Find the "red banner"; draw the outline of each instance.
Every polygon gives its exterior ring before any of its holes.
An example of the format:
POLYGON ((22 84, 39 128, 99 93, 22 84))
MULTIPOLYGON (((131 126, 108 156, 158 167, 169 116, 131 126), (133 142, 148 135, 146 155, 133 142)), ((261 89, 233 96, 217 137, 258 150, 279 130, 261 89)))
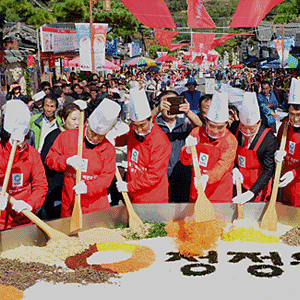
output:
POLYGON ((211 46, 211 49, 213 49, 220 45, 224 44, 225 43, 231 39, 232 38, 236 36, 243 35, 252 35, 254 34, 243 33, 237 34, 231 33, 227 33, 229 34, 226 34, 219 38, 213 40, 213 42, 211 46))
POLYGON ((191 28, 216 28, 215 24, 208 13, 203 4, 205 0, 187 0, 188 8, 188 27, 191 28))
POLYGON ((4 64, 5 51, 4 53, 4 51, 0 51, 0 66, 4 64))
POLYGON ((257 27, 270 10, 277 5, 284 1, 282 0, 240 0, 230 25, 231 28, 242 27, 257 27))
POLYGON ((32 55, 28 55, 27 58, 27 71, 30 72, 34 72, 34 68, 35 64, 34 61, 34 57, 32 55))
POLYGON ((168 48, 170 48, 170 47, 172 40, 179 32, 173 31, 164 30, 156 28, 154 28, 154 30, 155 36, 160 44, 160 45, 164 46, 168 48))
POLYGON ((200 55, 202 56, 197 56, 193 59, 195 60, 192 60, 192 63, 196 63, 200 65, 202 64, 204 57, 205 56, 200 55))
POLYGON ((144 0, 138 0, 140 1, 132 0, 122 0, 122 2, 138 20, 146 26, 152 28, 176 28, 176 25, 166 4, 164 0, 150 0, 152 1, 144 0))
POLYGON ((55 58, 54 57, 50 57, 49 62, 49 68, 51 72, 54 72, 55 68, 55 58))
POLYGON ((64 57, 63 60, 64 71, 67 72, 69 71, 69 61, 68 57, 64 57))
POLYGON ((211 51, 211 46, 215 36, 215 33, 192 33, 192 37, 193 43, 195 47, 196 52, 201 53, 207 53, 210 49, 211 51))
POLYGON ((174 51, 183 47, 189 45, 189 43, 183 43, 179 44, 171 44, 169 48, 170 51, 174 51))

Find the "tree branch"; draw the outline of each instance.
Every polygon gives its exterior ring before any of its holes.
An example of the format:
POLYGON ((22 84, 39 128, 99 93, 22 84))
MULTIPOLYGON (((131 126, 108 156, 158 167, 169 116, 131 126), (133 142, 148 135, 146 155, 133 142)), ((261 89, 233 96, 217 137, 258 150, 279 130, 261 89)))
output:
POLYGON ((37 0, 32 0, 36 5, 42 9, 46 10, 50 12, 53 12, 53 10, 43 7, 37 0))

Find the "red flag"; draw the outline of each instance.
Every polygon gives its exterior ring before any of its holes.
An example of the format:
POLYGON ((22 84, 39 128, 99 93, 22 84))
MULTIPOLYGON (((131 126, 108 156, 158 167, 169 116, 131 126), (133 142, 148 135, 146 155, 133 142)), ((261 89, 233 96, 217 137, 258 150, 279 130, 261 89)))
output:
POLYGON ((201 53, 207 53, 211 48, 212 43, 215 36, 215 33, 192 33, 192 37, 193 43, 195 47, 196 52, 201 53))
POLYGON ((170 51, 173 51, 181 48, 185 46, 189 45, 189 43, 181 43, 179 44, 171 44, 169 48, 170 51))
POLYGON ((187 0, 188 8, 188 27, 191 28, 216 28, 215 24, 208 13, 203 4, 205 0, 187 0))
POLYGON ((227 33, 229 34, 225 34, 221 37, 213 40, 213 42, 211 46, 211 49, 213 49, 220 45, 224 44, 225 43, 232 38, 236 36, 243 35, 252 35, 254 34, 242 33, 236 33, 238 34, 231 33, 227 33))
POLYGON ((192 62, 192 63, 196 63, 200 65, 202 64, 204 57, 203 55, 199 56, 196 56, 192 62))
POLYGON ((132 0, 122 0, 122 2, 138 20, 146 26, 150 28, 176 28, 176 25, 166 4, 164 0, 150 0, 152 1, 144 0, 138 0, 140 1, 132 0))
POLYGON ((173 31, 164 30, 156 28, 154 28, 154 30, 155 36, 160 44, 165 47, 170 48, 170 47, 172 40, 179 32, 173 31))
POLYGON ((231 28, 240 27, 257 27, 269 11, 274 7, 284 1, 282 0, 240 0, 230 25, 231 28))

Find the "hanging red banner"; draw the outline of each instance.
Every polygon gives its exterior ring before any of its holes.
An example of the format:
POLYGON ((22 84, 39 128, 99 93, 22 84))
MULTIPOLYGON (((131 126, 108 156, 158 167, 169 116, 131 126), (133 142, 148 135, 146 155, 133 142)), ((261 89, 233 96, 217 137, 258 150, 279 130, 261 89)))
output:
POLYGON ((170 48, 170 47, 172 40, 179 32, 174 31, 162 30, 163 29, 154 28, 154 32, 155 36, 160 44, 160 45, 164 46, 168 48, 170 48))
POLYGON ((34 64, 35 66, 34 61, 34 57, 30 55, 28 56, 27 57, 27 71, 30 72, 34 72, 34 64))
POLYGON ((69 61, 67 57, 64 57, 63 60, 64 71, 67 72, 69 72, 69 61))
POLYGON ((138 0, 140 1, 132 0, 122 0, 122 2, 139 21, 146 26, 150 28, 176 28, 176 25, 172 17, 167 5, 164 0, 150 0, 152 1, 144 0, 138 0))
POLYGON ((233 33, 230 33, 226 34, 219 38, 213 40, 213 42, 211 46, 211 50, 217 47, 218 46, 223 44, 230 40, 232 38, 236 36, 247 35, 252 35, 254 34, 242 33, 236 33, 238 34, 233 33))
POLYGON ((215 24, 208 13, 203 4, 205 0, 187 0, 188 8, 188 27, 191 28, 216 28, 215 24))
POLYGON ((189 43, 182 43, 178 44, 171 44, 169 48, 170 51, 174 51, 183 47, 189 45, 189 43))
POLYGON ((196 63, 200 65, 202 64, 204 57, 205 56, 199 55, 201 56, 196 56, 192 61, 192 63, 196 63))
POLYGON ((50 72, 54 72, 55 68, 55 58, 54 57, 50 57, 49 62, 49 66, 50 72))
POLYGON ((197 53, 207 53, 210 49, 211 51, 211 46, 215 36, 215 33, 192 33, 192 38, 195 49, 197 53))
POLYGON ((282 0, 240 0, 230 25, 231 28, 242 27, 257 27, 270 10, 277 5, 284 1, 282 0))

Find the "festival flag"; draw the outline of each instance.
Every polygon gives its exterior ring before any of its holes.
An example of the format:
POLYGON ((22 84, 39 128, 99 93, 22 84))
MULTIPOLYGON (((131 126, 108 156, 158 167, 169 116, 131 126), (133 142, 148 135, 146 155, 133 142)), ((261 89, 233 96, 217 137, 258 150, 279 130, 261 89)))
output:
POLYGON ((277 5, 284 1, 282 0, 240 0, 239 2, 231 23, 229 28, 246 27, 257 27, 270 10, 277 5))
POLYGON ((160 44, 160 45, 164 46, 168 48, 170 48, 170 47, 172 40, 179 32, 174 31, 162 30, 163 29, 154 28, 154 32, 155 36, 160 44))
POLYGON ((216 28, 216 26, 204 6, 204 1, 206 0, 187 0, 188 8, 188 27, 191 28, 216 28))
POLYGON ((193 32, 192 34, 192 38, 193 44, 197 53, 207 53, 210 49, 211 51, 211 46, 215 36, 215 33, 198 33, 193 32))
POLYGON ((132 0, 121 0, 122 2, 139 21, 146 26, 150 28, 176 28, 176 25, 169 10, 167 5, 164 0, 150 0, 152 1, 144 0, 138 0, 140 1, 132 0))
POLYGON ((281 66, 285 66, 287 63, 287 61, 289 54, 290 49, 284 47, 283 39, 278 39, 274 40, 274 43, 279 56, 280 62, 283 65, 281 66))
POLYGON ((231 39, 232 38, 236 36, 245 35, 252 35, 254 34, 242 33, 236 33, 238 34, 232 33, 227 33, 229 34, 225 34, 221 37, 213 40, 211 47, 211 49, 213 49, 220 45, 224 44, 225 43, 231 39))
POLYGON ((30 72, 34 72, 35 68, 34 70, 35 63, 34 62, 34 57, 32 55, 28 55, 27 58, 27 71, 30 72))
POLYGON ((49 66, 50 72, 54 72, 55 70, 55 58, 54 57, 50 57, 49 64, 49 66))
POLYGON ((63 60, 63 64, 64 70, 63 68, 64 72, 69 72, 69 61, 68 57, 64 57, 63 60))
POLYGON ((181 43, 177 44, 171 44, 169 48, 170 51, 174 51, 183 47, 189 45, 189 43, 181 43))
POLYGON ((299 60, 295 58, 295 57, 290 54, 289 54, 287 59, 287 63, 289 68, 297 68, 299 63, 299 60))

